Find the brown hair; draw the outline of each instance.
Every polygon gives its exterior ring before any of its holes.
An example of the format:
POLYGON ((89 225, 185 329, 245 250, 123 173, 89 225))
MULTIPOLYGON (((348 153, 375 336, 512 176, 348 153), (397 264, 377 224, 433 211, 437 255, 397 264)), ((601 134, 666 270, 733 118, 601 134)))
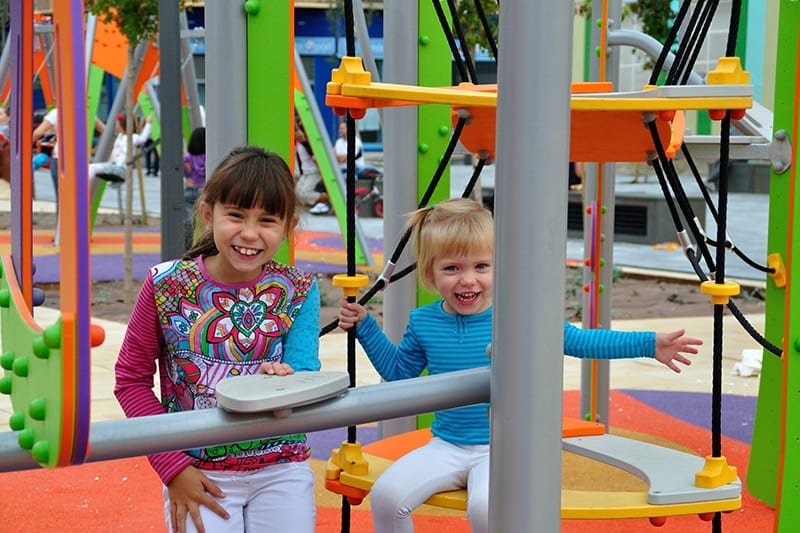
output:
POLYGON ((422 208, 412 212, 406 226, 411 232, 415 247, 418 275, 421 283, 427 290, 435 290, 433 269, 435 258, 447 255, 467 255, 472 253, 493 252, 494 238, 494 223, 491 213, 477 201, 459 198, 444 200, 434 206, 422 208))
MULTIPOLYGON (((294 221, 297 203, 293 175, 284 160, 278 155, 256 146, 243 146, 234 149, 221 161, 205 184, 202 195, 198 200, 198 206, 202 201, 212 207, 218 203, 232 204, 244 208, 258 207, 271 214, 280 215, 289 225, 294 221)), ((215 255, 219 253, 214 242, 212 229, 208 228, 204 232, 184 255, 184 259, 215 255)))

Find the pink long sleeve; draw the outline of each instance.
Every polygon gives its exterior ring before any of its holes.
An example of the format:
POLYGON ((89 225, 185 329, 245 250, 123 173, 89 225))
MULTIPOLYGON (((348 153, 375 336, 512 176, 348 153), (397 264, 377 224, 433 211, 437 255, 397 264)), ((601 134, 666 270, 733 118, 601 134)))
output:
MULTIPOLYGON (((155 307, 153 281, 149 274, 141 289, 132 313, 115 367, 116 382, 114 392, 117 399, 127 417, 137 417, 161 414, 166 412, 154 390, 154 377, 157 371, 157 361, 161 360, 163 341, 155 307)), ((191 458, 182 451, 148 455, 151 465, 165 485, 176 475, 192 463, 191 458)))

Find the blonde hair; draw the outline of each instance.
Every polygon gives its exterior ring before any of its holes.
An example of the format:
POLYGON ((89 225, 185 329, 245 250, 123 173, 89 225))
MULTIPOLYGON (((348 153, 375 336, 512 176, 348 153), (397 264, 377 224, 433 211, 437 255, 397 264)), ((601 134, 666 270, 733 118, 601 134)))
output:
POLYGON ((460 198, 444 200, 438 204, 412 212, 406 226, 411 232, 415 248, 418 275, 421 283, 427 290, 434 290, 434 279, 433 266, 437 257, 478 253, 493 252, 494 238, 494 223, 491 213, 477 201, 460 198))

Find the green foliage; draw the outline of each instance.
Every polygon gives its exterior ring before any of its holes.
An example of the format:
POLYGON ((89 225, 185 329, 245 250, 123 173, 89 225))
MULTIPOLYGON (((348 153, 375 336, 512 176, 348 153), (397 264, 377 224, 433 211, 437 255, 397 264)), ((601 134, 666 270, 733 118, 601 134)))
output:
MULTIPOLYGON (((466 46, 471 50, 477 45, 486 50, 490 50, 489 40, 482 22, 476 9, 474 0, 460 0, 457 5, 457 9, 459 20, 465 36, 466 46)), ((498 42, 498 22, 499 4, 494 0, 480 0, 484 12, 487 19, 490 31, 496 43, 498 42)))
POLYGON ((115 24, 127 39, 130 46, 135 48, 141 41, 154 40, 158 32, 158 12, 159 0, 85 0, 85 6, 88 11, 97 16, 104 22, 115 24))
POLYGON ((630 10, 638 19, 642 25, 642 31, 646 34, 654 38, 663 44, 665 42, 670 30, 671 24, 674 19, 675 15, 671 7, 671 0, 638 0, 630 4, 630 10))

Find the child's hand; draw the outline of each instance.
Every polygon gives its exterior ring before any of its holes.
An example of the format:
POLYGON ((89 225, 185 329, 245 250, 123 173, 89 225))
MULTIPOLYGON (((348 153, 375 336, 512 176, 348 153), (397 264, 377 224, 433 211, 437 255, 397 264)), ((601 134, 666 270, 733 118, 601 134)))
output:
POLYGON ((656 333, 656 350, 655 359, 664 364, 676 373, 680 373, 681 369, 675 364, 675 360, 687 366, 692 362, 681 353, 693 354, 697 354, 698 350, 693 346, 698 346, 703 344, 702 340, 692 338, 684 337, 685 330, 680 330, 668 333, 656 333))
POLYGON ((345 331, 355 326, 365 318, 367 312, 365 308, 359 304, 354 302, 348 302, 343 296, 339 301, 340 306, 339 321, 339 327, 345 331))
POLYGON ((184 533, 186 529, 187 514, 191 518, 198 532, 205 532, 204 527, 199 509, 202 504, 226 520, 230 517, 227 511, 218 503, 217 499, 226 497, 222 490, 198 469, 192 466, 188 466, 171 480, 167 486, 169 498, 171 526, 172 531, 178 533, 184 533))
POLYGON ((259 372, 270 375, 282 376, 294 374, 293 368, 289 365, 285 363, 275 362, 265 362, 260 364, 259 372))

